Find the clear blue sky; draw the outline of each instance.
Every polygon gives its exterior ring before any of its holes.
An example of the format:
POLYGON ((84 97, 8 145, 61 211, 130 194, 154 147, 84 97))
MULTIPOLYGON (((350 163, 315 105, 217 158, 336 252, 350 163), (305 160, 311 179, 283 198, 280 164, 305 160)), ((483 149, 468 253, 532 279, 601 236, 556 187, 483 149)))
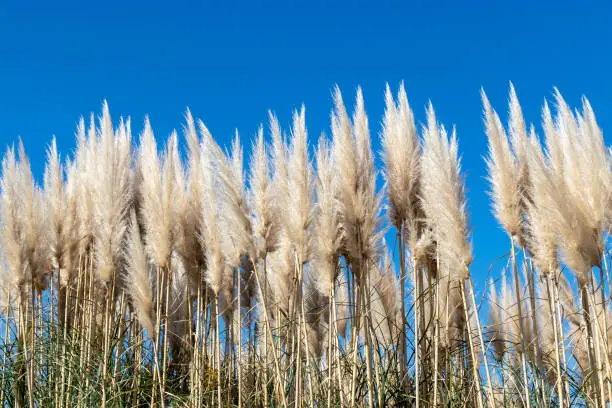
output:
POLYGON ((583 93, 591 100, 604 132, 612 127, 611 82, 612 5, 601 2, 551 2, 534 5, 529 1, 471 2, 368 2, 369 7, 360 2, 233 2, 225 7, 183 2, 73 2, 0 2, 0 143, 2 147, 22 137, 38 178, 42 177, 45 147, 54 134, 63 153, 74 149, 74 130, 78 117, 99 109, 104 98, 109 101, 112 116, 131 115, 134 133, 138 135, 145 113, 149 114, 158 138, 165 138, 172 129, 180 126, 186 106, 205 121, 219 142, 226 143, 238 127, 244 141, 253 136, 259 123, 266 120, 268 108, 277 112, 283 124, 288 125, 292 109, 306 104, 309 133, 314 140, 323 129, 328 133, 332 86, 339 83, 347 101, 352 101, 357 84, 363 87, 373 137, 379 133, 385 81, 395 87, 404 79, 409 100, 419 121, 424 120, 424 105, 431 99, 443 124, 457 126, 469 194, 475 252, 473 272, 480 288, 490 262, 507 251, 508 241, 490 214, 482 157, 487 147, 481 118, 480 87, 484 87, 496 109, 505 117, 508 80, 514 82, 528 122, 538 122, 543 98, 552 96, 552 87, 557 85, 570 104, 577 105, 583 93))

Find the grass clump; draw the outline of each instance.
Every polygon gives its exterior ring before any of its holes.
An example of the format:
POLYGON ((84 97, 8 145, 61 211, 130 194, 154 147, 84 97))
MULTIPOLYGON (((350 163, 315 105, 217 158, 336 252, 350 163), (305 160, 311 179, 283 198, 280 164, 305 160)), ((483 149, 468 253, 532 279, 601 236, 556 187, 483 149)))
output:
POLYGON ((352 117, 347 111, 340 90, 335 88, 330 140, 322 135, 311 158, 304 106, 295 113, 287 136, 274 113, 269 117, 269 143, 261 126, 252 145, 249 173, 245 174, 243 148, 237 133, 228 152, 218 145, 206 126, 187 111, 183 130, 187 153, 183 157, 175 131, 160 150, 148 118, 134 147, 130 119, 113 122, 106 102, 98 119, 80 120, 76 133, 77 149, 62 161, 55 142, 50 143, 42 188, 35 182, 24 148, 9 148, 2 162, 0 217, 2 367, 0 381, 0 404, 19 407, 228 406, 418 406, 605 406, 612 398, 610 338, 610 281, 606 251, 612 198, 610 155, 587 99, 575 114, 557 91, 555 117, 546 104, 542 116, 545 144, 525 123, 515 90, 511 85, 507 129, 483 92, 484 118, 489 150, 486 162, 494 213, 509 238, 508 264, 485 294, 488 319, 483 319, 471 276, 472 247, 457 133, 440 124, 430 103, 425 123, 419 131, 402 85, 395 96, 387 86, 380 138, 385 187, 377 190, 378 173, 362 91, 358 89, 352 117))

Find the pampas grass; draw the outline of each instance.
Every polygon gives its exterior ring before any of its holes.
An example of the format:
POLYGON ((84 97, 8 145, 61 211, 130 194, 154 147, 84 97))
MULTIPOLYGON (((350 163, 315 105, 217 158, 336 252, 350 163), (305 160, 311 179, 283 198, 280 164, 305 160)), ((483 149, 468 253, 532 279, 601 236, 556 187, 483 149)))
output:
POLYGON ((340 253, 342 236, 338 198, 336 187, 334 171, 329 143, 323 134, 319 140, 316 156, 317 181, 316 185, 317 207, 315 223, 315 242, 316 276, 319 289, 323 295, 330 295, 338 275, 338 264, 340 253))
POLYGON ((269 113, 269 131, 260 127, 252 140, 248 173, 244 164, 246 153, 237 130, 230 146, 220 146, 203 123, 186 111, 181 141, 175 131, 163 142, 156 140, 151 123, 145 119, 137 149, 132 146, 130 119, 113 122, 106 102, 99 118, 81 119, 76 128, 76 149, 72 155, 61 155, 54 139, 49 146, 42 186, 37 184, 23 146, 6 150, 0 183, 0 332, 3 337, 0 399, 5 406, 369 406, 605 406, 612 398, 610 281, 607 248, 612 192, 611 158, 590 103, 584 98, 575 112, 555 89, 553 109, 545 102, 542 112, 543 141, 525 119, 514 87, 510 84, 507 127, 482 90, 485 135, 489 145, 486 161, 493 213, 510 238, 510 257, 500 276, 492 274, 482 301, 475 295, 470 272, 473 252, 457 132, 441 126, 430 103, 420 130, 402 84, 395 95, 386 87, 380 133, 382 168, 377 170, 363 94, 358 88, 350 116, 337 86, 334 90, 330 141, 322 133, 317 146, 311 146, 304 106, 294 112, 286 135, 277 116, 269 113), (379 170, 386 184, 377 183, 379 170), (388 224, 397 235, 386 234, 388 224))
MULTIPOLYGON (((401 84, 398 92, 397 101, 395 101, 388 84, 385 93, 385 103, 386 107, 381 138, 385 168, 384 174, 387 184, 389 202, 390 218, 394 226, 400 231, 405 223, 406 235, 413 236, 418 232, 416 227, 418 210, 417 196, 418 192, 419 168, 419 142, 413 113, 409 105, 403 84, 401 84)), ((415 241, 414 237, 409 241, 415 241)))
POLYGON ((491 194, 495 215, 503 227, 513 239, 520 234, 523 226, 523 217, 521 203, 521 195, 520 170, 514 153, 511 148, 505 131, 498 116, 493 110, 483 90, 482 95, 485 113, 485 122, 486 132, 489 142, 489 152, 486 160, 489 176, 489 181, 492 188, 491 194))
POLYGON ((131 295, 136 314, 141 325, 151 337, 155 337, 156 330, 153 324, 153 302, 152 285, 150 273, 150 265, 146 255, 144 244, 143 244, 135 212, 131 212, 127 251, 127 256, 128 260, 126 282, 127 280, 128 291, 131 295))
POLYGON ((88 182, 92 183, 94 197, 94 228, 93 233, 96 247, 95 254, 97 266, 96 271, 101 281, 106 282, 112 280, 121 261, 122 249, 125 242, 129 209, 132 198, 132 193, 130 189, 129 176, 131 156, 131 134, 124 122, 115 134, 108 106, 105 102, 102 110, 99 132, 96 136, 95 148, 97 153, 92 152, 95 169, 95 173, 90 174, 88 182))
POLYGON ((445 128, 437 123, 433 107, 430 103, 427 112, 427 127, 424 131, 424 140, 423 155, 421 161, 421 171, 422 189, 421 198, 427 221, 433 233, 433 238, 437 245, 437 250, 441 264, 457 279, 463 279, 467 277, 468 269, 472 261, 472 249, 469 238, 467 212, 463 182, 461 178, 456 134, 454 128, 449 138, 445 128))
POLYGON ((276 248, 278 237, 278 220, 279 214, 274 211, 274 186, 271 179, 270 168, 270 164, 268 158, 268 150, 265 145, 263 128, 261 126, 258 131, 256 140, 252 148, 252 157, 250 165, 251 169, 250 178, 250 197, 251 207, 253 211, 253 221, 254 239, 258 258, 262 258, 268 253, 273 252, 276 248))

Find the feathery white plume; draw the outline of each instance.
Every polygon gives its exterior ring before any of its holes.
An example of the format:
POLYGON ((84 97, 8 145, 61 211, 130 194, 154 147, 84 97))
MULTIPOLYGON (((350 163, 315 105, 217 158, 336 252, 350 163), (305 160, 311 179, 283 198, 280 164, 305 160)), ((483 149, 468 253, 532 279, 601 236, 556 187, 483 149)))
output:
POLYGON ((220 222, 221 213, 218 181, 216 179, 216 175, 218 163, 217 149, 210 133, 204 124, 200 120, 199 124, 203 139, 201 146, 201 184, 200 188, 202 208, 202 231, 201 236, 202 246, 205 252, 206 264, 205 279, 215 294, 218 295, 223 288, 224 282, 224 276, 225 262, 222 251, 222 243, 221 238, 222 234, 220 222))
POLYGON ((50 146, 47 152, 47 163, 44 175, 45 197, 48 220, 51 257, 54 268, 61 268, 62 257, 66 247, 66 243, 65 219, 68 214, 65 207, 65 200, 63 176, 63 172, 58 153, 55 138, 53 138, 50 146))
POLYGON ((491 185, 491 195, 493 203, 494 213, 499 222, 513 239, 517 238, 521 233, 523 221, 522 215, 519 166, 512 151, 505 131, 497 114, 492 108, 485 93, 481 91, 484 108, 485 126, 489 144, 488 156, 486 162, 488 169, 488 179, 491 185))
POLYGON ((240 267, 242 255, 254 257, 254 252, 251 217, 245 187, 243 164, 243 152, 237 131, 232 144, 231 156, 220 154, 218 171, 221 180, 220 189, 224 197, 223 208, 223 219, 227 226, 224 243, 224 252, 229 262, 232 267, 240 267))
POLYGON ((397 104, 393 99, 388 83, 386 87, 385 98, 386 107, 383 122, 381 139, 383 150, 383 157, 386 168, 384 174, 387 184, 390 207, 390 217, 393 223, 399 231, 404 226, 407 230, 407 235, 411 237, 408 242, 416 243, 418 230, 417 226, 419 165, 420 148, 413 113, 408 103, 403 82, 398 91, 397 104))
POLYGON ((127 273, 126 280, 129 293, 141 326, 147 331, 149 336, 153 338, 155 335, 153 319, 153 301, 152 286, 149 263, 147 257, 145 249, 140 233, 135 211, 132 210, 130 218, 130 225, 128 234, 126 259, 127 261, 127 273))
MULTIPOLYGON (((202 203, 201 182, 202 172, 200 161, 201 157, 199 138, 191 112, 187 110, 185 117, 186 123, 183 127, 183 131, 187 144, 187 178, 179 181, 182 186, 177 186, 177 190, 182 190, 182 194, 176 205, 178 229, 175 245, 175 249, 182 259, 191 284, 197 287, 201 281, 201 270, 205 262, 200 238, 202 230, 202 203)), ((177 159, 175 162, 181 163, 177 159)))
MULTIPOLYGON (((146 249, 153 263, 160 268, 165 268, 169 261, 172 250, 172 238, 174 217, 172 204, 176 198, 173 193, 173 174, 169 174, 168 166, 163 166, 158 154, 156 143, 149 119, 145 118, 144 130, 140 138, 139 163, 142 180, 140 187, 141 213, 144 221, 146 249)), ((173 143, 175 136, 170 138, 169 144, 173 143)), ((172 156, 167 154, 167 159, 172 160, 172 156)))
POLYGON ((132 199, 130 188, 130 181, 131 139, 129 130, 123 124, 115 136, 107 103, 104 101, 102 114, 100 121, 99 137, 95 149, 95 162, 96 170, 89 180, 93 185, 95 197, 93 201, 95 221, 94 232, 96 263, 96 273, 101 281, 108 282, 116 271, 121 261, 122 249, 125 242, 129 210, 132 199))
POLYGON ((317 209, 315 221, 315 233, 316 281, 319 289, 323 295, 329 295, 334 284, 338 270, 338 259, 340 254, 342 234, 341 230, 339 208, 335 179, 336 175, 332 162, 330 147, 323 134, 321 135, 316 155, 317 177, 316 189, 317 201, 317 209))
POLYGON ((284 227, 299 262, 305 263, 309 262, 311 251, 311 227, 313 215, 313 204, 314 187, 312 173, 312 167, 308 157, 307 133, 305 119, 305 109, 303 105, 300 112, 295 111, 293 117, 293 125, 291 133, 290 148, 288 160, 288 194, 286 200, 287 206, 284 212, 284 227))
POLYGON ((353 267, 358 276, 361 261, 366 260, 377 261, 379 254, 380 239, 383 232, 379 216, 381 207, 382 195, 375 192, 376 176, 370 142, 370 137, 361 88, 358 88, 352 128, 339 91, 336 87, 335 96, 335 110, 332 116, 332 127, 333 143, 332 154, 338 173, 337 179, 340 202, 342 226, 344 233, 344 250, 348 253, 353 267))
POLYGON ((427 126, 423 131, 423 152, 421 161, 422 193, 421 197, 428 224, 431 228, 433 235, 442 264, 457 278, 466 278, 472 259, 472 248, 469 239, 467 208, 463 182, 460 172, 460 160, 458 156, 458 148, 456 136, 454 129, 449 140, 444 127, 438 125, 431 102, 427 111, 427 126))
POLYGON ((27 283, 27 263, 22 245, 24 240, 25 228, 22 223, 23 206, 21 191, 21 180, 20 167, 15 157, 14 148, 9 148, 2 161, 2 178, 0 186, 2 203, 0 220, 2 224, 2 232, 1 239, 3 260, 6 264, 3 275, 5 279, 2 283, 5 301, 8 297, 16 297, 20 293, 15 290, 27 283))
POLYGON ((256 247, 257 257, 263 257, 268 253, 276 249, 278 237, 278 215, 274 208, 273 184, 272 184, 268 159, 268 154, 264 142, 263 129, 261 126, 258 131, 257 138, 252 148, 251 168, 250 177, 250 200, 253 213, 253 220, 254 244, 256 247))
POLYGON ((509 133, 513 151, 517 161, 517 180, 519 185, 521 201, 528 200, 526 187, 529 183, 529 179, 527 155, 528 142, 527 131, 521 108, 514 86, 510 82, 509 113, 510 118, 509 123, 509 133))
POLYGON ((399 284, 392 262, 387 253, 379 265, 375 265, 370 272, 371 280, 370 297, 373 329, 378 342, 383 348, 388 349, 397 341, 402 332, 401 299, 399 284))

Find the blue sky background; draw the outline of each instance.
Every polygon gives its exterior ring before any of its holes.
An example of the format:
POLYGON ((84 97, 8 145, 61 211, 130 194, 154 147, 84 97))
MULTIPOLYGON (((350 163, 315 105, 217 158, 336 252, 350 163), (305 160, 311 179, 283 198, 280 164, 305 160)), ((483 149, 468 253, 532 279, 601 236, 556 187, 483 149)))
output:
POLYGON ((230 2, 226 6, 184 2, 60 2, 0 2, 0 147, 22 138, 38 178, 42 178, 46 146, 54 134, 64 155, 74 149, 74 129, 79 116, 98 111, 104 98, 109 101, 112 116, 131 115, 134 134, 139 134, 145 114, 149 114, 159 140, 180 126, 186 106, 204 121, 221 144, 227 144, 237 127, 246 145, 271 108, 278 114, 282 124, 288 126, 292 110, 305 103, 310 140, 316 140, 321 131, 329 132, 332 86, 338 84, 351 105, 357 85, 362 85, 375 146, 377 151, 385 81, 395 88, 403 80, 418 122, 424 120, 425 105, 430 98, 442 123, 457 126, 469 197, 475 255, 472 273, 480 289, 490 263, 508 250, 508 242, 490 212, 483 158, 487 142, 483 130, 479 90, 484 87, 496 109, 505 117, 508 81, 514 81, 527 121, 538 125, 543 98, 551 98, 553 86, 558 86, 570 104, 576 106, 584 93, 591 101, 605 134, 612 127, 611 82, 612 5, 608 2, 544 2, 512 1, 490 2, 366 2, 230 2))

